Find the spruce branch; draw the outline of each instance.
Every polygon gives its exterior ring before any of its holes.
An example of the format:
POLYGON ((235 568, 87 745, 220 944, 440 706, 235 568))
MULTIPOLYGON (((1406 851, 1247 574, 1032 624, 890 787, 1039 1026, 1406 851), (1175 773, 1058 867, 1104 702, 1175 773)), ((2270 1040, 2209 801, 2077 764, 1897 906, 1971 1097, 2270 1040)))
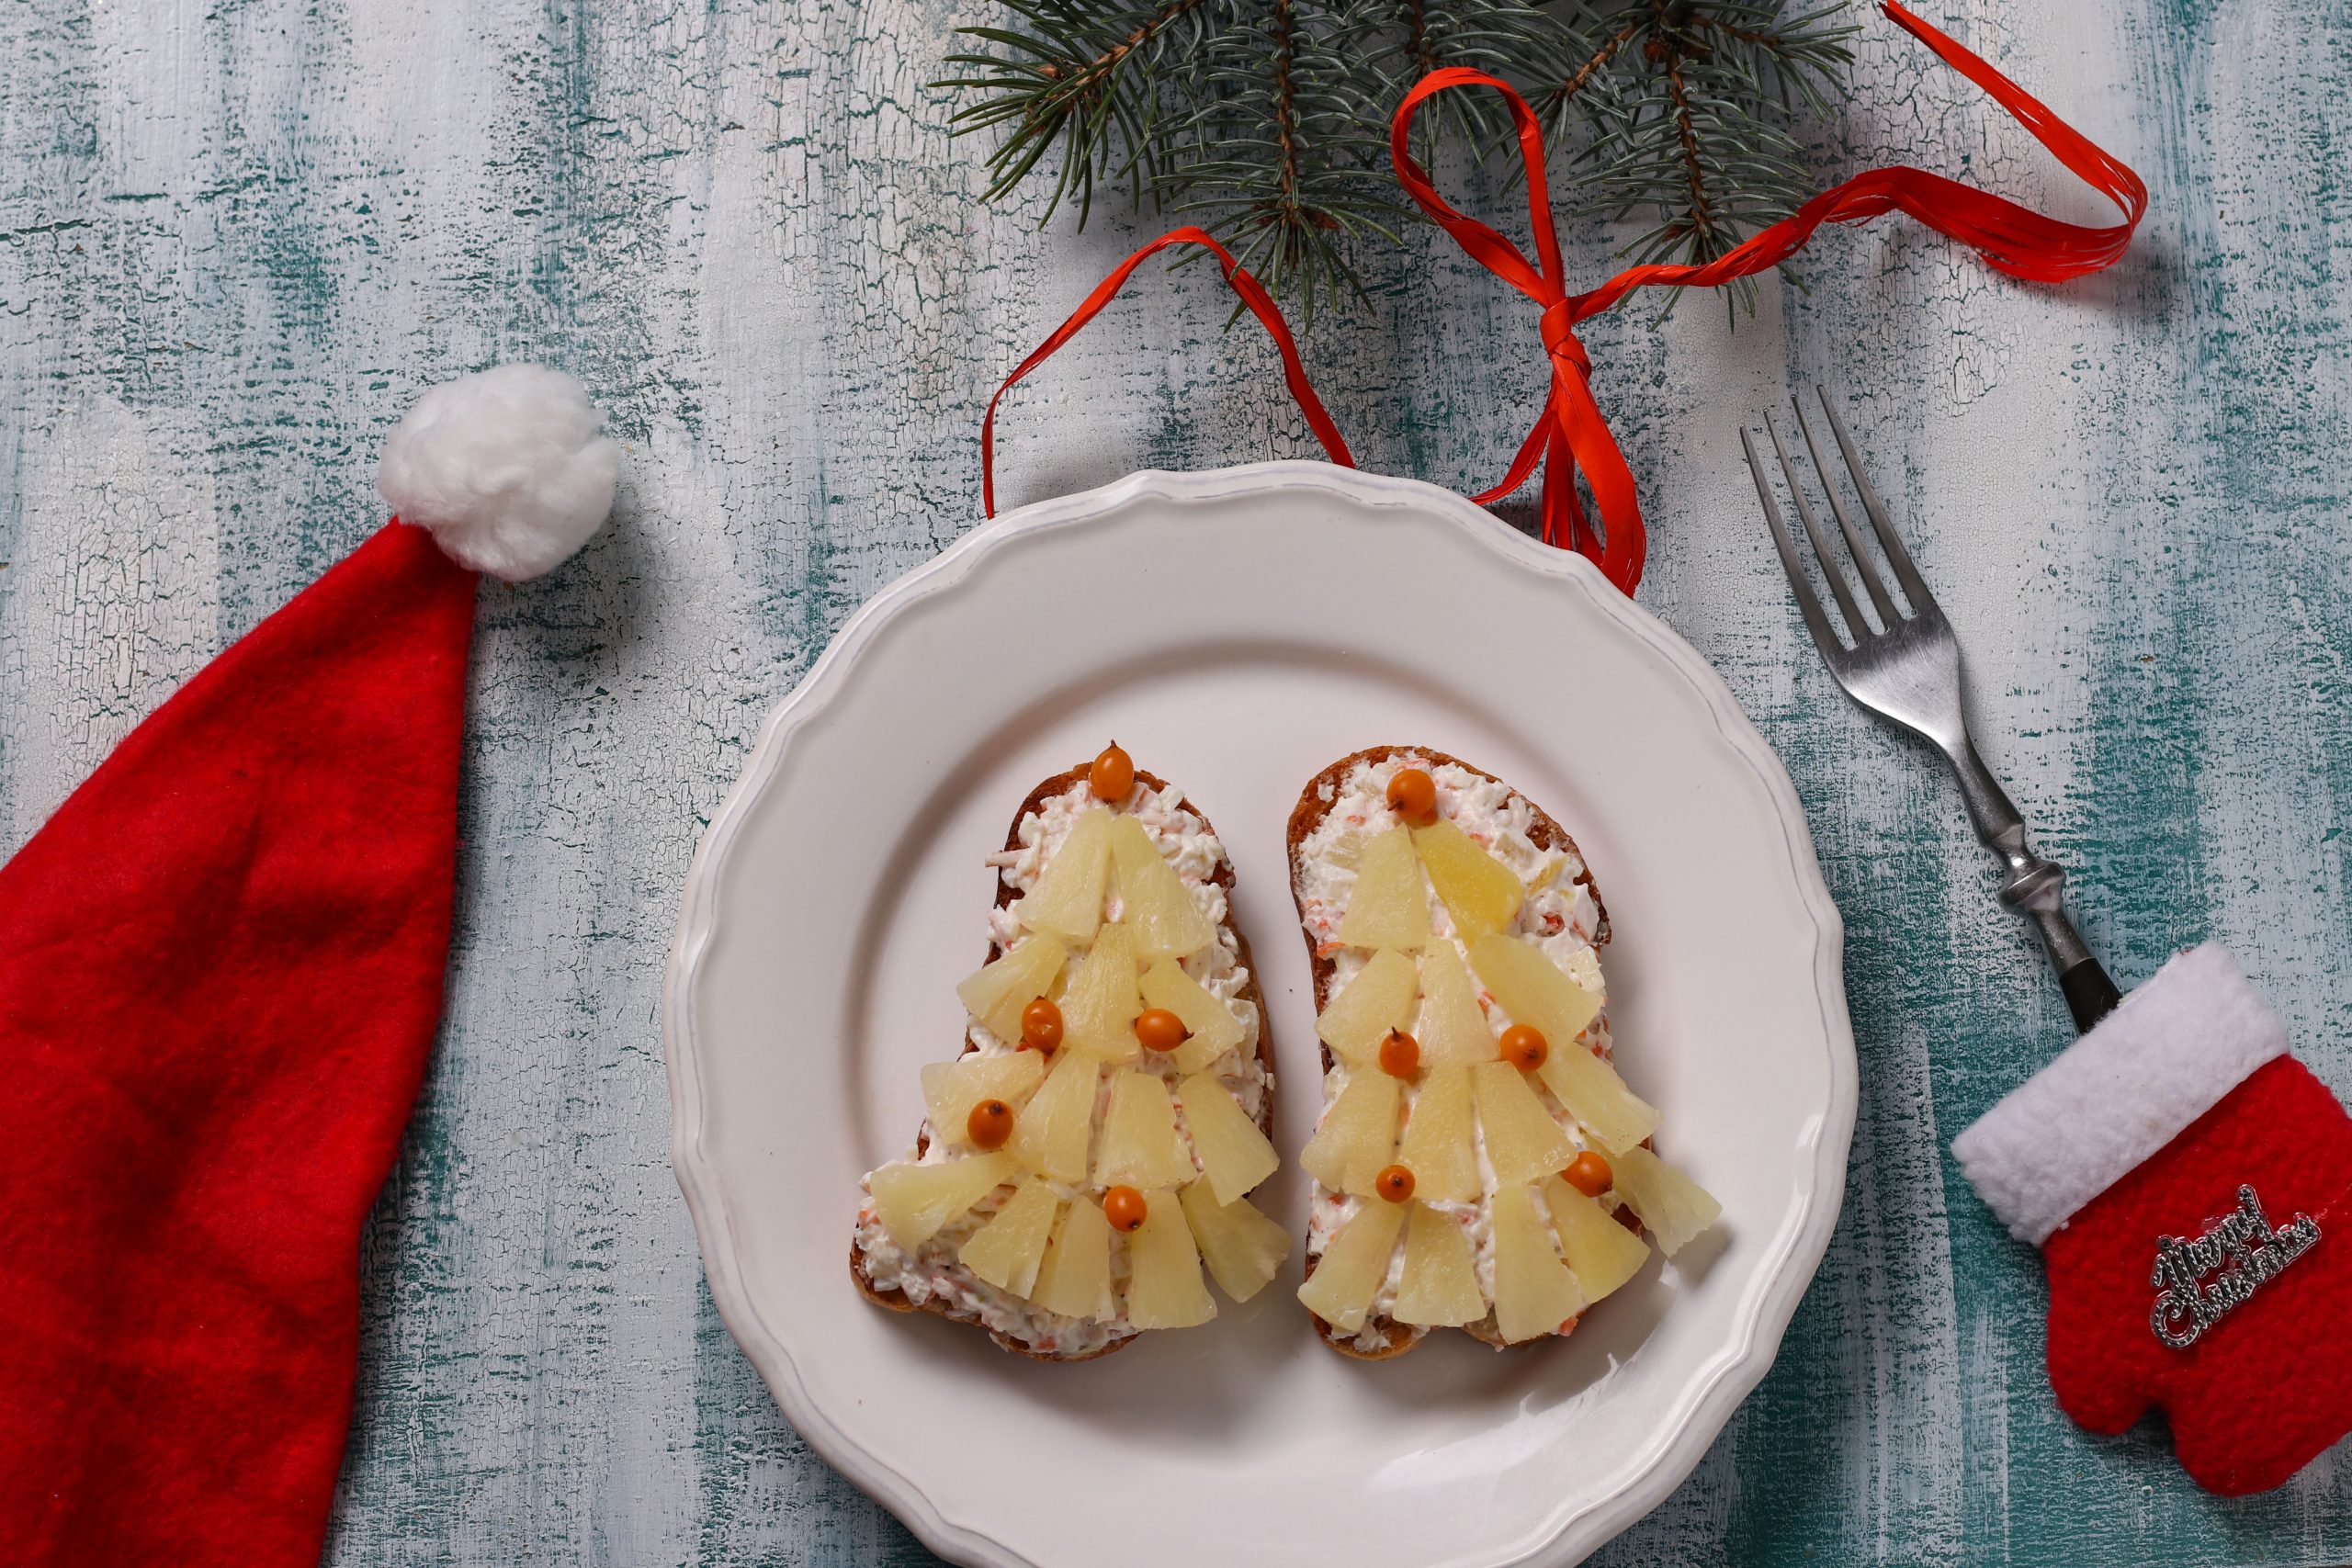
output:
MULTIPOLYGON (((1848 28, 1833 25, 1834 5, 1786 17, 1773 0, 1736 0, 1710 6, 1671 4, 1668 0, 1620 0, 1613 7, 1633 63, 1606 78, 1603 92, 1588 102, 1591 132, 1578 149, 1578 206, 1586 212, 1615 220, 1649 212, 1657 221, 1625 248, 1631 260, 1702 265, 1731 250, 1749 234, 1792 211, 1813 189, 1814 177, 1788 125, 1799 111, 1823 113, 1843 88, 1848 28)), ((1741 279, 1724 292, 1732 320, 1758 301, 1754 279, 1741 279)))
MULTIPOLYGON (((1043 220, 1071 201, 1082 229, 1099 184, 1125 183, 1133 203, 1193 216, 1222 239, 1277 294, 1313 310, 1364 295, 1358 266, 1367 246, 1396 240, 1405 208, 1386 164, 1387 120, 1407 86, 1442 65, 1467 65, 1508 79, 1532 101, 1564 173, 1550 181, 1561 218, 1651 219, 1624 250, 1634 260, 1711 261, 1798 206, 1814 185, 1797 133, 1842 97, 1850 60, 1840 0, 1799 8, 1779 0, 996 0, 1009 24, 965 28, 975 48, 951 56, 955 133, 1001 132, 988 160, 987 200, 1050 178, 1043 220)), ((1423 158, 1458 136, 1476 156, 1520 164, 1509 121, 1493 94, 1457 94, 1437 99, 1416 125, 1423 158)), ((1734 319, 1758 297, 1749 280, 1726 292, 1734 319)))
MULTIPOLYGON (((1406 90, 1431 71, 1446 66, 1481 70, 1523 85, 1528 63, 1545 59, 1555 45, 1559 25, 1537 6, 1519 0, 1401 0, 1394 28, 1374 34, 1370 62, 1386 77, 1390 88, 1381 105, 1384 122, 1406 90)), ((1500 99, 1487 92, 1448 94, 1428 102, 1415 121, 1419 152, 1425 163, 1452 135, 1464 135, 1476 149, 1497 146, 1511 130, 1500 99)))
POLYGON ((1639 17, 1619 28, 1600 41, 1564 81, 1547 88, 1537 101, 1552 108, 1555 134, 1564 134, 1567 129, 1566 118, 1577 105, 1577 95, 1600 72, 1609 67, 1643 25, 1639 17))
POLYGON ((1393 241, 1402 210, 1392 182, 1379 167, 1385 141, 1370 131, 1380 111, 1354 79, 1346 40, 1359 18, 1353 10, 1305 0, 1263 0, 1211 39, 1198 61, 1200 98, 1189 119, 1170 129, 1169 168, 1159 182, 1159 197, 1173 211, 1196 217, 1233 245, 1239 259, 1274 292, 1296 298, 1309 321, 1318 303, 1362 292, 1348 254, 1349 243, 1378 236, 1393 241))
POLYGON ((982 199, 997 201, 1022 183, 1057 142, 1063 156, 1040 226, 1068 199, 1076 199, 1082 230, 1098 176, 1125 177, 1139 208, 1156 178, 1154 126, 1161 97, 1153 76, 1172 42, 1180 52, 1188 42, 1180 26, 1210 0, 1168 0, 1149 8, 1103 0, 997 0, 1028 25, 1025 31, 989 27, 963 28, 963 36, 996 45, 1003 53, 952 53, 945 63, 977 72, 933 85, 984 94, 952 117, 953 134, 959 136, 1004 125, 1007 133, 986 162, 991 177, 982 199))

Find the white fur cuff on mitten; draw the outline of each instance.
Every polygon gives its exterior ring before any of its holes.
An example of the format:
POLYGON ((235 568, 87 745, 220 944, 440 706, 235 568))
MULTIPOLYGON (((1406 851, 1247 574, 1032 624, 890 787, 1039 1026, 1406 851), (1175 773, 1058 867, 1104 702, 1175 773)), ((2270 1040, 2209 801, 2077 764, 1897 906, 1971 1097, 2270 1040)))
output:
POLYGON ((1955 1138, 1951 1148, 1969 1181, 2016 1236, 2038 1247, 2095 1197, 2165 1145, 2256 1070, 2288 1050, 2285 1025, 2220 944, 2207 943, 2175 957, 2095 1028, 1955 1138))

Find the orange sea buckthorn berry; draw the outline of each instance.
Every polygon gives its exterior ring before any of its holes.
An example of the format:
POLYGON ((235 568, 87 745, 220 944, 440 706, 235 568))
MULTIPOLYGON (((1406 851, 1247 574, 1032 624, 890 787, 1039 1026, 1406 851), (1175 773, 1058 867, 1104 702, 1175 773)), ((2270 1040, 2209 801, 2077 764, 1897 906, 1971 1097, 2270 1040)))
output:
POLYGON ((1114 741, 1095 758, 1089 768, 1088 781, 1091 792, 1102 801, 1114 803, 1124 799, 1133 788, 1136 777, 1134 764, 1128 753, 1114 741))
POLYGON ((1148 1211, 1146 1200, 1135 1188, 1122 1185, 1111 1187, 1105 1193, 1102 1205, 1105 1218, 1114 1229, 1126 1233, 1136 1231, 1145 1222, 1148 1211))
POLYGON ((1416 1185, 1414 1175, 1408 1168, 1400 1164, 1392 1164, 1380 1170, 1374 1178, 1374 1188, 1382 1198, 1391 1202, 1401 1203, 1410 1199, 1416 1185))
POLYGON ((1425 770, 1406 767, 1394 774, 1386 788, 1386 800, 1390 807, 1415 825, 1426 826, 1434 816, 1436 800, 1434 781, 1425 770))
POLYGON ((1378 1054, 1378 1065, 1385 1073, 1398 1079, 1409 1080, 1418 1075, 1419 1065, 1419 1049, 1415 1037, 1402 1031, 1392 1029, 1381 1043, 1378 1054))
POLYGON ((1500 1043, 1500 1057, 1524 1071, 1532 1071, 1542 1066, 1548 1057, 1548 1043, 1542 1032, 1530 1025, 1515 1024, 1504 1032, 1500 1043))
POLYGON ((1022 1035, 1019 1043, 1021 1048, 1050 1053, 1058 1047, 1063 1037, 1064 1022, 1059 1007, 1051 998, 1040 997, 1028 1003, 1021 1014, 1022 1035))
POLYGON ((1012 1133, 1014 1113, 1011 1106, 1003 1100, 992 1098, 980 1100, 973 1107, 967 1118, 967 1134, 972 1145, 983 1151, 992 1151, 1001 1148, 1012 1133))
POLYGON ((1563 1172, 1564 1180, 1588 1197, 1598 1198, 1610 1190, 1613 1183, 1613 1173, 1607 1160, 1598 1152, 1588 1149, 1577 1154, 1563 1172))
POLYGON ((1133 1029, 1144 1048, 1159 1052, 1171 1052, 1179 1048, 1190 1035, 1180 1016, 1168 1010, 1155 1008, 1144 1010, 1137 1017, 1133 1029))

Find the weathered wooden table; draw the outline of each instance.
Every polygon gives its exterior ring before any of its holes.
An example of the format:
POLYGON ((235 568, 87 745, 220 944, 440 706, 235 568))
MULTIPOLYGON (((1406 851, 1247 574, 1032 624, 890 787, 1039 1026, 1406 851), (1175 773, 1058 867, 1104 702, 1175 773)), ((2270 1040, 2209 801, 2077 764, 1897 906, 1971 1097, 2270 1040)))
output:
MULTIPOLYGON (((362 1383, 332 1559, 356 1564, 919 1562, 922 1549, 796 1440, 713 1313, 670 1164, 655 1001, 682 874, 757 724, 857 603, 977 521, 977 420, 987 391, 1139 231, 1111 222, 1080 239, 975 205, 977 148, 950 143, 931 77, 970 0, 768 6, 277 0, 18 0, 0 11, 0 842, 12 850, 144 710, 380 521, 369 478, 380 434, 424 384, 502 359, 541 358, 580 374, 630 447, 617 521, 551 581, 487 592, 476 660, 458 942, 439 1063, 368 1238, 362 1383)), ((2196 938, 2222 937, 2278 1000, 2316 1070, 2348 1091, 2346 831, 2352 823, 2352 575, 2339 446, 2352 428, 2345 268, 2352 250, 2352 18, 2342 6, 1971 4, 1941 20, 2147 175, 2154 208, 2132 257, 2112 275, 2058 290, 2014 286, 1900 220, 1825 239, 1736 336, 1712 301, 1634 302, 1588 334, 1656 530, 1645 602, 1713 660, 1790 765, 1841 907, 1864 1093, 1841 1227, 1775 1370, 1679 1493, 1600 1557, 1611 1564, 2337 1562, 2352 1557, 2352 1491, 2341 1450, 2274 1495, 2225 1504, 2183 1481, 2160 1427, 2092 1440, 2056 1414, 2042 1376, 2039 1265, 1997 1232, 1950 1162, 1949 1137, 2068 1038, 2064 1010, 2024 931, 2001 912, 1948 781, 1842 700, 1806 647, 1756 514, 1735 431, 1803 378, 1837 385, 1973 658, 1984 743, 2052 852, 2075 868, 2086 931, 2126 983, 2196 938)), ((1087 487, 1127 470, 1312 453, 1253 332, 1220 333, 1227 304, 1202 271, 1158 276, 1010 402, 1003 448, 1009 502, 1087 487)), ((1372 311, 1319 323, 1307 351, 1317 378, 1365 463, 1464 488, 1498 473, 1536 403, 1533 313, 1425 231, 1379 276, 1372 311)), ((2108 212, 1927 54, 1867 17, 1857 102, 1820 159, 1825 175, 1894 157, 1969 175, 2095 222, 2108 212)), ((1581 233, 1571 272, 1608 269, 1606 236, 1581 233)))

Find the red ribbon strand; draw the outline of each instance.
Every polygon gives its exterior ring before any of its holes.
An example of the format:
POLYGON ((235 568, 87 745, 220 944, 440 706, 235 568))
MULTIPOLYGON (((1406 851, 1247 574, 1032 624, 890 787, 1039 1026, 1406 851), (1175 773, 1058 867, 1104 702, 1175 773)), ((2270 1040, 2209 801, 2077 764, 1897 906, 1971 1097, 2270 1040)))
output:
POLYGON ((1085 327, 1118 293, 1139 265, 1160 251, 1178 244, 1198 244, 1215 254, 1220 263, 1224 277, 1272 339, 1283 361, 1285 383, 1331 462, 1342 467, 1357 466, 1336 424, 1312 388, 1293 334, 1275 303, 1264 288, 1216 240, 1199 227, 1184 226, 1172 231, 1133 253, 1085 298, 1075 312, 1005 378, 989 402, 981 432, 984 513, 995 516, 993 483, 993 423, 999 404, 1007 391, 1085 327))
POLYGON ((2126 220, 2104 229, 2065 223, 1942 175, 1902 164, 1869 170, 1809 200, 1794 214, 1705 265, 1653 264, 1625 269, 1589 293, 1568 294, 1545 179, 1543 132, 1532 110, 1509 85, 1482 72, 1453 66, 1433 72, 1408 92, 1392 122, 1391 152, 1399 182, 1426 214, 1449 232, 1473 259, 1543 308, 1539 327, 1553 375, 1545 409, 1499 484, 1471 498, 1486 504, 1519 490, 1541 459, 1545 468, 1541 505, 1543 537, 1592 557, 1609 580, 1629 594, 1641 578, 1646 538, 1632 476, 1590 390, 1590 361, 1574 328, 1643 286, 1711 287, 1770 269, 1802 248, 1823 223, 1859 223, 1895 209, 1973 249, 1995 269, 2023 279, 2056 282, 2102 269, 2121 257, 2146 207, 2147 189, 2137 175, 1970 51, 1891 0, 1883 7, 1889 17, 1987 93, 2075 175, 2118 204, 2126 220), (1523 159, 1536 260, 1532 264, 1510 240, 1448 205, 1408 150, 1411 119, 1423 103, 1443 91, 1479 85, 1501 92, 1512 117, 1523 159), (1600 527, 1597 535, 1575 491, 1579 472, 1592 495, 1600 527))
MULTIPOLYGON (((2066 223, 1939 175, 1903 164, 1869 170, 1808 200, 1797 212, 1705 265, 1653 264, 1627 268, 1587 293, 1569 295, 1548 192, 1542 130, 1529 106, 1504 81, 1459 66, 1434 71, 1408 92, 1392 120, 1391 151, 1398 180, 1419 207, 1484 267, 1543 308, 1538 329, 1552 372, 1545 407, 1500 482, 1471 499, 1487 504, 1516 491, 1542 463, 1542 536, 1592 558, 1611 581, 1630 595, 1642 577, 1646 538, 1633 476, 1591 392, 1589 357, 1574 329, 1638 288, 1709 288, 1773 268, 1802 248, 1821 225, 1860 223, 1894 209, 1974 250, 1995 269, 2022 279, 2056 282, 2103 269, 2122 256, 2147 206, 2146 187, 2137 175, 1970 51, 1898 4, 1886 0, 1886 16, 1984 91, 2076 175, 2117 203, 2125 221, 2104 229, 2066 223), (1487 86, 1504 95, 1524 162, 1534 262, 1501 233, 1451 207, 1409 152, 1409 130, 1419 107, 1441 92, 1487 86), (1588 517, 1577 492, 1580 475, 1599 517, 1588 517)), ((1073 314, 1005 379, 989 401, 981 434, 984 509, 993 517, 993 421, 1003 394, 1069 341, 1106 306, 1144 260, 1174 244, 1199 244, 1217 256, 1227 280, 1276 343, 1291 393, 1333 463, 1356 466, 1340 434, 1311 386, 1289 328, 1262 286, 1206 232, 1190 225, 1171 231, 1134 253, 1091 291, 1073 314)))

